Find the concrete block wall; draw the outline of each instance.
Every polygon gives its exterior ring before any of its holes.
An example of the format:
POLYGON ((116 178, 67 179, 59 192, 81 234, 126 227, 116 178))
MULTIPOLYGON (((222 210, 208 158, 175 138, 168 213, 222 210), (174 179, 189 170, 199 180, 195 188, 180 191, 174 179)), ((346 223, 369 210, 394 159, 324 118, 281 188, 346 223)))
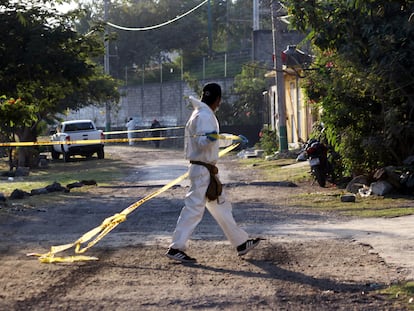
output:
MULTIPOLYGON (((158 83, 124 87, 120 89, 121 96, 120 101, 117 105, 112 105, 110 113, 111 119, 111 130, 120 130, 125 129, 125 124, 131 117, 136 120, 137 126, 145 128, 149 127, 154 119, 158 119, 163 127, 180 126, 185 124, 192 111, 187 100, 185 98, 191 95, 197 97, 201 94, 195 94, 195 93, 184 81, 168 82, 160 84, 158 83)), ((67 115, 63 116, 64 120, 83 119, 92 119, 96 124, 98 128, 105 129, 106 123, 106 111, 104 106, 88 106, 76 111, 69 111, 67 115)), ((200 83, 204 84, 208 82, 218 82, 222 87, 224 92, 229 94, 234 81, 232 78, 209 81, 201 81, 200 83)))

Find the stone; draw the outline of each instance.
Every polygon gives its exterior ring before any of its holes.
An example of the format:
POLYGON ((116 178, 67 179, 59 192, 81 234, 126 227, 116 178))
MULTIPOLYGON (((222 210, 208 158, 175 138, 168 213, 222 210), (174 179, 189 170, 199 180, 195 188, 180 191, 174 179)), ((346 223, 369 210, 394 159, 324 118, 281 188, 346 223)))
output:
POLYGON ((367 176, 361 175, 359 176, 357 176, 351 180, 348 184, 346 188, 347 192, 354 193, 354 194, 358 193, 359 189, 369 185, 369 180, 367 176))
POLYGON ((40 188, 38 189, 32 189, 30 193, 32 196, 35 195, 47 194, 48 192, 49 191, 45 188, 40 188))
POLYGON ((381 195, 381 196, 389 193, 393 190, 393 186, 388 182, 384 180, 383 181, 373 182, 370 187, 371 187, 372 193, 377 195, 381 195))
POLYGON ((27 196, 30 196, 30 194, 24 191, 19 189, 14 189, 9 198, 12 199, 23 199, 27 196))
POLYGON ((54 182, 54 183, 45 187, 46 188, 48 192, 67 192, 68 190, 68 189, 62 186, 61 185, 60 183, 56 182, 54 182))
POLYGON ((341 196, 341 202, 354 202, 356 201, 356 197, 355 194, 345 194, 341 196))
POLYGON ((73 183, 67 184, 66 188, 67 187, 69 189, 80 187, 84 186, 85 185, 81 182, 75 182, 73 183))

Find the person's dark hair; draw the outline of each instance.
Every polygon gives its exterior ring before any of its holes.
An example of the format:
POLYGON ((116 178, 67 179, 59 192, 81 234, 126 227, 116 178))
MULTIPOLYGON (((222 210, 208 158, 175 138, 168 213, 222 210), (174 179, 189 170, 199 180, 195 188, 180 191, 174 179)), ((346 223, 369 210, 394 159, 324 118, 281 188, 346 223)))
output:
POLYGON ((207 83, 203 88, 201 101, 205 103, 210 106, 218 99, 216 98, 221 98, 221 88, 219 84, 215 83, 207 83))

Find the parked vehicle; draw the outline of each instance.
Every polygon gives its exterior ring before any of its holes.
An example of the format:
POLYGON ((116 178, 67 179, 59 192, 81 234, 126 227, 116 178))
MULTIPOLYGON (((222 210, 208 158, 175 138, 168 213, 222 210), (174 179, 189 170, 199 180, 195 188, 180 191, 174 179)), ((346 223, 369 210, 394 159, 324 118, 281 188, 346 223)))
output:
POLYGON ((79 155, 87 157, 91 157, 96 152, 99 159, 104 159, 104 144, 100 141, 105 138, 102 131, 97 129, 93 121, 89 120, 74 120, 63 122, 58 126, 56 132, 51 137, 51 141, 55 141, 62 142, 62 144, 53 144, 51 151, 52 159, 58 159, 62 153, 64 162, 68 162, 73 155, 79 155), (76 143, 76 141, 89 141, 87 140, 93 141, 90 143, 76 143), (69 143, 73 141, 74 143, 69 143))
POLYGON ((325 144, 322 143, 315 139, 310 139, 305 145, 302 151, 297 158, 297 161, 303 161, 308 160, 311 169, 311 173, 315 179, 321 187, 325 187, 327 179, 329 175, 333 180, 332 172, 333 173, 332 165, 328 160, 328 149, 325 144))

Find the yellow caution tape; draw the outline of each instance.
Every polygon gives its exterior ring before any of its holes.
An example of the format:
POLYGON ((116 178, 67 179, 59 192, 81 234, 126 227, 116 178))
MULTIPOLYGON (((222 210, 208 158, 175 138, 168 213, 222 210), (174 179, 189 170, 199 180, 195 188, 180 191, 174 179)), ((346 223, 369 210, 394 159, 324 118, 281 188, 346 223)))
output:
POLYGON ((183 138, 183 136, 171 136, 169 137, 153 137, 131 138, 132 139, 125 138, 103 139, 87 140, 83 140, 61 141, 48 141, 26 142, 16 142, 0 143, 0 147, 25 147, 29 146, 52 145, 75 145, 90 144, 113 143, 125 142, 134 141, 149 141, 162 140, 178 138, 183 138))
POLYGON ((131 130, 123 131, 115 131, 103 132, 103 134, 107 135, 111 135, 129 133, 148 132, 157 131, 161 131, 177 129, 182 129, 185 127, 181 126, 177 126, 179 127, 166 127, 162 128, 144 129, 131 130))
POLYGON ((49 257, 39 258, 39 261, 43 263, 71 263, 79 261, 84 261, 99 260, 99 258, 91 256, 86 256, 78 255, 76 256, 56 257, 49 257))
MULTIPOLYGON (((0 147, 24 147, 46 145, 83 145, 90 144, 113 143, 128 142, 132 141, 136 142, 141 141, 161 141, 165 140, 172 139, 184 138, 184 136, 170 136, 166 137, 150 137, 128 138, 109 138, 105 139, 85 140, 61 141, 47 141, 25 142, 6 142, 0 143, 0 147)), ((223 135, 221 134, 208 134, 206 135, 217 139, 230 140, 241 141, 240 137, 236 135, 228 134, 223 135)))
MULTIPOLYGON (((100 226, 96 227, 82 235, 79 239, 72 243, 56 246, 52 246, 49 252, 44 254, 32 253, 27 254, 27 256, 34 256, 39 257, 39 261, 43 263, 58 263, 63 262, 67 263, 79 261, 97 260, 99 258, 79 255, 64 257, 55 257, 55 254, 62 252, 75 246, 75 253, 80 255, 84 253, 98 242, 107 234, 112 230, 120 223, 126 220, 128 214, 130 214, 147 201, 162 193, 183 180, 188 177, 188 172, 185 173, 159 189, 155 191, 124 209, 124 210, 105 219, 100 226), (90 242, 84 247, 81 246, 90 240, 90 242)), ((237 147, 240 143, 235 143, 219 152, 219 157, 223 156, 237 147)))

